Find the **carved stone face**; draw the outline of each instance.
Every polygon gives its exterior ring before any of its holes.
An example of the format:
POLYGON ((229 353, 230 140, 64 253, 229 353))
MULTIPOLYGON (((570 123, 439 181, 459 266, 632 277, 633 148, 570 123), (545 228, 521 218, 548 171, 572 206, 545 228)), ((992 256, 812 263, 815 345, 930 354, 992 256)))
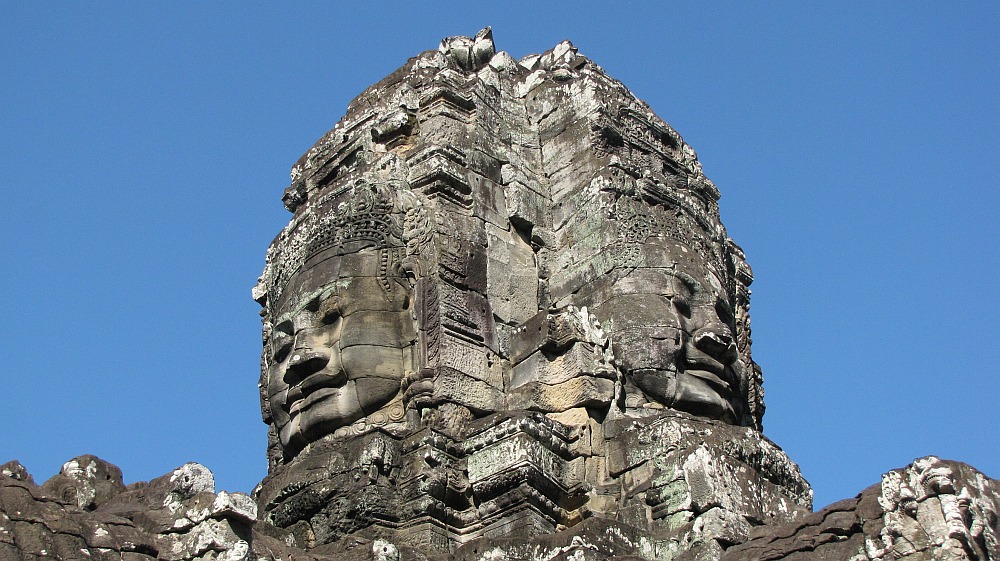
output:
POLYGON ((600 307, 599 316, 611 319, 611 334, 617 362, 646 398, 671 408, 735 424, 741 423, 747 396, 747 369, 741 360, 736 344, 733 308, 720 280, 695 252, 682 250, 679 245, 659 243, 645 244, 647 261, 660 261, 671 266, 637 267, 613 284, 611 299, 600 307))
POLYGON ((380 252, 372 247, 352 253, 341 251, 326 253, 346 253, 314 257, 291 278, 277 307, 268 344, 267 396, 279 439, 286 456, 294 455, 306 445, 362 418, 377 412, 398 397, 404 373, 413 367, 413 349, 416 337, 410 313, 411 298, 406 279, 386 275, 380 271, 380 252))

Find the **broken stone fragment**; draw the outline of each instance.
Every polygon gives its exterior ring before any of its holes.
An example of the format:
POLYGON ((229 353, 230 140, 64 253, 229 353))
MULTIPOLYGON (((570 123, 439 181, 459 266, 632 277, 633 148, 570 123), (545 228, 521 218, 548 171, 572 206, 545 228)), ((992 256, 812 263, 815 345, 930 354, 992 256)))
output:
POLYGON ((60 473, 51 478, 42 485, 43 490, 66 504, 73 504, 86 510, 93 510, 106 503, 125 489, 121 471, 118 467, 92 455, 85 455, 74 458, 62 465, 60 473))
POLYGON ((468 71, 476 71, 489 63, 495 53, 491 27, 487 27, 479 32, 472 38, 461 36, 448 37, 442 40, 439 51, 463 70, 468 71))
POLYGON ((12 478, 12 479, 29 483, 34 484, 34 481, 32 477, 25 467, 18 460, 12 460, 0 465, 0 475, 12 478))
POLYGON ((748 561, 760 559, 789 560, 801 558, 801 552, 806 551, 815 559, 839 559, 862 561, 901 559, 909 561, 997 559, 1000 549, 997 482, 965 464, 930 457, 916 459, 912 465, 883 474, 882 483, 864 490, 857 498, 840 501, 793 523, 757 527, 751 532, 748 540, 728 549, 722 557, 722 561, 748 561))

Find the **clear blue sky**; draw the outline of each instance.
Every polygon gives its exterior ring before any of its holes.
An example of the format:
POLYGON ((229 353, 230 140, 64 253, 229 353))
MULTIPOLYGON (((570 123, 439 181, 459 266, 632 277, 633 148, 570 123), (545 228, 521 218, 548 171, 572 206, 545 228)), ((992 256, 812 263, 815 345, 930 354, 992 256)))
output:
POLYGON ((0 15, 0 173, 5 197, 0 205, 0 290, 6 321, 0 323, 3 423, 0 433, 0 461, 19 458, 41 483, 73 456, 92 452, 122 467, 127 481, 151 479, 193 459, 213 469, 220 489, 249 491, 265 473, 265 426, 260 422, 256 386, 260 344, 258 307, 249 297, 270 240, 288 220, 280 199, 292 163, 341 116, 352 97, 446 35, 469 34, 492 24, 498 48, 520 57, 568 39, 632 90, 686 138, 723 194, 720 207, 730 234, 744 247, 756 274, 752 307, 755 358, 764 368, 767 410, 764 432, 788 452, 814 486, 818 507, 861 491, 887 471, 928 453, 971 463, 992 477, 1000 477, 1000 368, 997 364, 1000 176, 1000 3, 838 2, 826 7, 791 0, 779 3, 594 3, 496 2, 487 7, 420 2, 349 3, 6 3, 0 15))

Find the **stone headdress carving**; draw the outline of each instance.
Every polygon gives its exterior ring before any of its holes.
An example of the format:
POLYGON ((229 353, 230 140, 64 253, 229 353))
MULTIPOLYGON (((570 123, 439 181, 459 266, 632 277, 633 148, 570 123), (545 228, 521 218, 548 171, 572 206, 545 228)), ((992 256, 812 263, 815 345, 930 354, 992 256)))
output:
POLYGON ((253 296, 264 308, 266 316, 271 317, 285 287, 290 279, 312 257, 327 250, 357 242, 366 243, 380 252, 379 280, 387 297, 391 297, 389 279, 403 269, 410 278, 422 275, 421 258, 423 248, 431 238, 431 222, 427 209, 418 195, 412 191, 405 180, 373 174, 366 175, 327 190, 322 196, 298 209, 297 214, 275 239, 268 249, 265 268, 253 291, 253 296))

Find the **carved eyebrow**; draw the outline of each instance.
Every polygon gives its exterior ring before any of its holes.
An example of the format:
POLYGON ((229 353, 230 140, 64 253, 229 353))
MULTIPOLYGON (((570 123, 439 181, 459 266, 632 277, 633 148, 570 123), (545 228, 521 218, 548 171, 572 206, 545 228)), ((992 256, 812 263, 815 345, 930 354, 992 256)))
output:
POLYGON ((704 290, 699 282, 691 276, 682 271, 675 271, 673 277, 681 282, 677 283, 686 289, 691 296, 697 296, 704 292, 704 290))
POLYGON ((319 308, 322 299, 320 294, 314 294, 309 295, 304 306, 300 309, 306 311, 315 313, 319 308))

